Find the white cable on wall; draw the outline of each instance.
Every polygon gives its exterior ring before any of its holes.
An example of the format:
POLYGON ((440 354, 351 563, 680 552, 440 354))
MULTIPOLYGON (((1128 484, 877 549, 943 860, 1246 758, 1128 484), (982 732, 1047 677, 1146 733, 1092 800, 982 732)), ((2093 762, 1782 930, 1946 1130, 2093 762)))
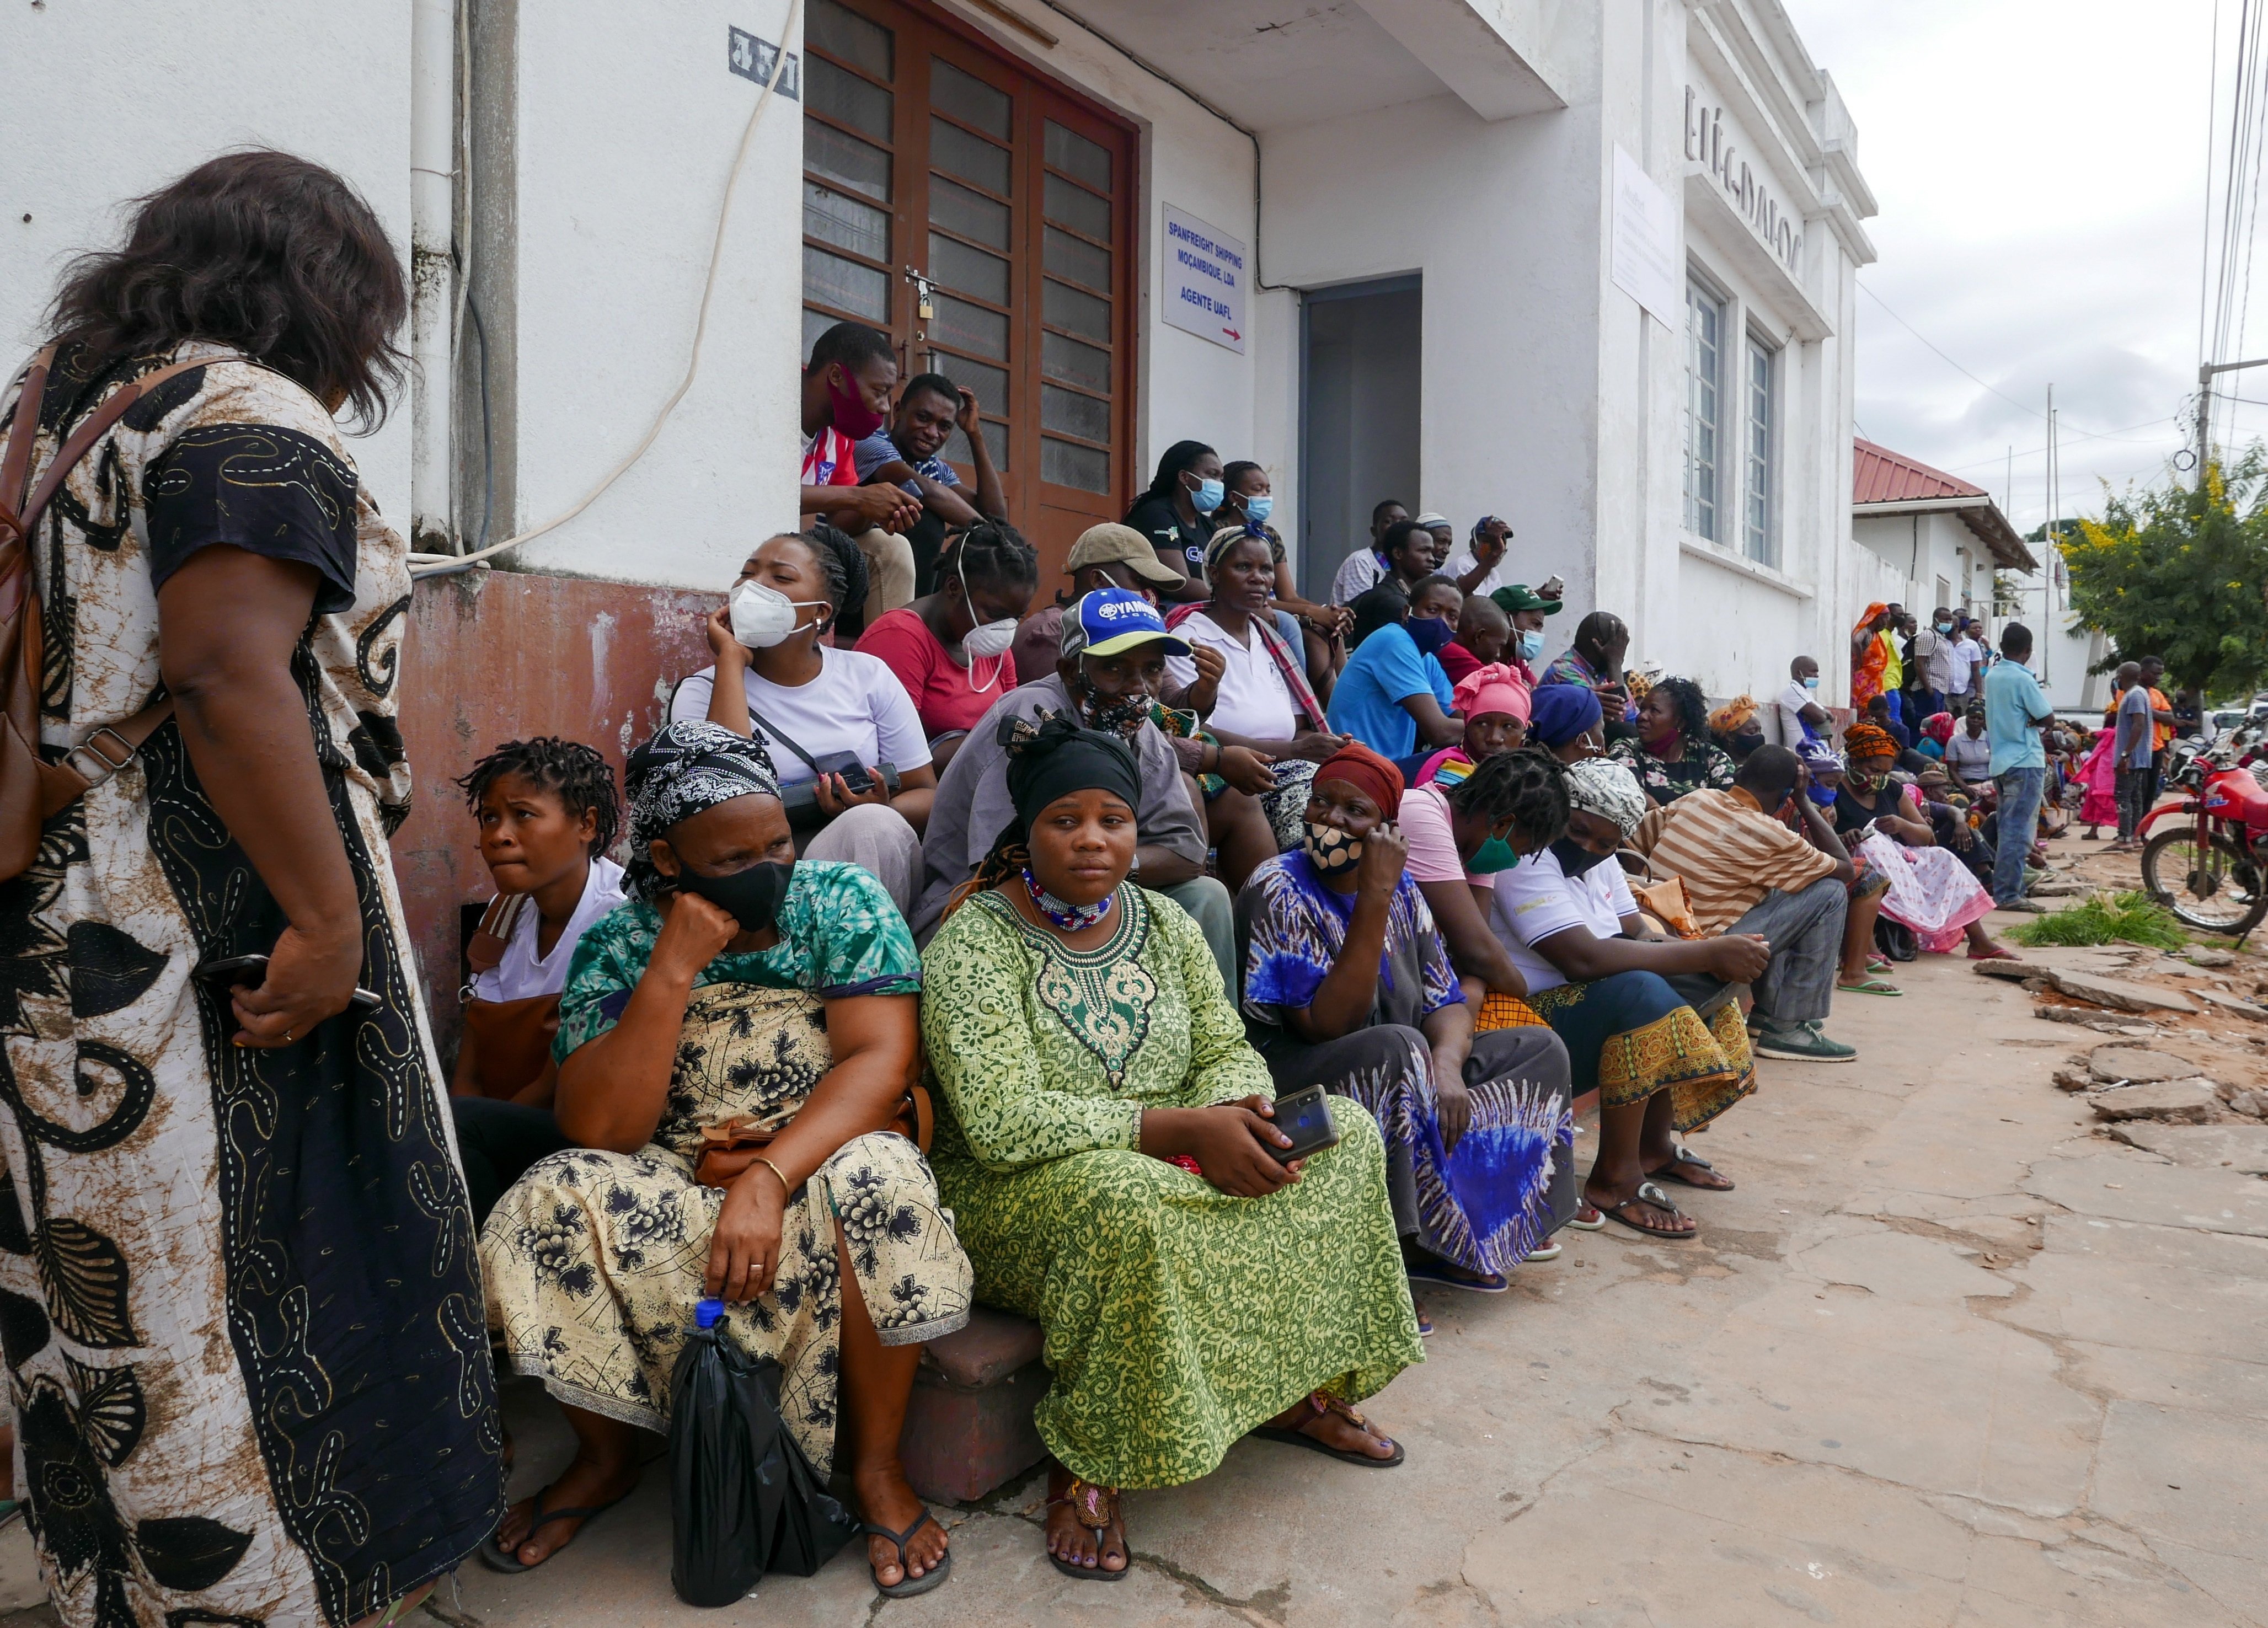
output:
POLYGON ((713 292, 734 194, 761 118, 787 67, 787 42, 794 38, 801 0, 791 0, 782 28, 781 51, 748 118, 725 183, 686 372, 637 446, 577 503, 553 518, 471 554, 459 556, 411 552, 409 556, 413 579, 455 574, 567 523, 583 512, 645 454, 692 384, 698 371, 713 292))

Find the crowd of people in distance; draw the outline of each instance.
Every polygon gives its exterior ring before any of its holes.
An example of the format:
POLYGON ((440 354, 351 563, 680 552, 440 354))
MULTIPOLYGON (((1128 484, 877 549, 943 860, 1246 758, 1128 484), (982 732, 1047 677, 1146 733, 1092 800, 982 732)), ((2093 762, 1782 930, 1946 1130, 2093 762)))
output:
POLYGON ((57 305, 57 347, 0 404, 9 478, 35 479, 107 392, 163 384, 99 435, 43 534, 54 755, 124 727, 141 760, 54 817, 33 865, 0 892, 17 970, 0 1170, 0 1331, 30 1524, 64 1622, 248 1621, 270 1613, 378 1628, 469 1552, 509 1573, 541 1567, 636 1485, 697 1313, 778 1371, 781 1420, 814 1465, 847 1470, 876 1588, 894 1599, 944 1584, 952 1548, 898 1458, 919 1352, 988 1304, 1045 1327, 1048 1560, 1072 1579, 1118 1581, 1132 1553, 1122 1493, 1191 1483, 1248 1436, 1385 1471, 1406 1451, 1359 1407, 1426 1353, 1439 1295, 1492 1294, 1563 1251, 1562 1228, 1691 1241, 1735 1178, 1687 1142, 1757 1089, 1759 1060, 1836 1064, 1858 1054, 1828 1032, 1837 996, 1897 998, 1894 967, 1920 953, 2005 956, 1982 924, 2045 873, 2038 838, 2072 815, 2131 837, 2174 718, 2147 661, 2131 664, 2098 741, 2053 719, 2014 623, 1988 656, 1970 618, 1873 606, 1853 633, 1851 712, 1830 704, 1808 655, 1767 707, 1631 661, 1630 627, 1595 609, 1552 652, 1564 584, 1514 581, 1509 526, 1381 505, 1321 603, 1293 592, 1265 468, 1178 442, 1122 521, 1087 528, 1051 586, 1008 513, 977 396, 939 373, 905 380, 883 335, 846 321, 819 335, 802 382, 801 528, 758 539, 705 623, 711 664, 673 674, 664 721, 615 773, 593 745, 544 734, 499 744, 457 782, 496 892, 466 942, 461 1034, 445 1094, 386 847, 408 804, 396 707, 407 551, 360 487, 330 414, 380 408, 406 291, 376 217, 333 174, 284 154, 223 158, 143 203, 124 249, 77 268, 57 305), (537 1379, 564 1413, 577 1451, 549 1485, 507 1506, 497 1374, 537 1379), (245 485, 231 472, 282 446, 305 478, 245 485), (1598 1147, 1575 1169, 1573 1106, 1596 1093, 1598 1147), (180 726, 137 722, 161 673, 180 726))

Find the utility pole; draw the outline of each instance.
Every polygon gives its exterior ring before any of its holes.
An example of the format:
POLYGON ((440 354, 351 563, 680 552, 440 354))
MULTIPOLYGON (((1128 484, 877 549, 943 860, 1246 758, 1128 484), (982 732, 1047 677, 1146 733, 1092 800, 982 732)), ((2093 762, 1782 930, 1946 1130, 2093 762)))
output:
POLYGON ((2268 357, 2221 364, 2203 364, 2198 370, 2198 397, 2196 419, 2198 490, 2202 490, 2205 485, 2211 422, 2212 381, 2217 374, 2268 365, 2268 357))
POLYGON ((2059 475, 2056 410, 2051 381, 2046 390, 2048 435, 2045 476, 2048 517, 2043 530, 2042 637, 2037 646, 2040 652, 2040 681, 2044 690, 2050 681, 2050 653, 2058 631, 2054 613, 2054 583, 2059 497, 2059 475))

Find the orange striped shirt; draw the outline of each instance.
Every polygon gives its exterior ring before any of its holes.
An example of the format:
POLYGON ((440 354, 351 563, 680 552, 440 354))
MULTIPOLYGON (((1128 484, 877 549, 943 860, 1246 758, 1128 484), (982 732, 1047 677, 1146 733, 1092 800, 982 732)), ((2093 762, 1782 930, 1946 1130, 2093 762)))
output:
POLYGON ((1701 787, 1688 792, 1666 807, 1647 856, 1656 869, 1683 878, 1698 924, 1712 935, 1727 930, 1772 890, 1794 892, 1834 873, 1836 861, 1786 826, 1762 813, 1742 794, 1701 787))

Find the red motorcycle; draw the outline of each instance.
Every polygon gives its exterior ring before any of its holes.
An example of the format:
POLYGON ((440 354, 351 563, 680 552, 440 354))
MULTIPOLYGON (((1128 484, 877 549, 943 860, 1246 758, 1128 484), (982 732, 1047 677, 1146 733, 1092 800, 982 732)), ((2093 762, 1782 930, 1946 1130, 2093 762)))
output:
POLYGON ((2147 895, 2191 928, 2242 938, 2268 916, 2268 758, 2261 751, 2267 726, 2254 720, 2201 750, 2190 742, 2178 748, 2168 785, 2184 792, 2182 801, 2162 803, 2148 814, 2137 834, 2146 840, 2139 866, 2147 895))

